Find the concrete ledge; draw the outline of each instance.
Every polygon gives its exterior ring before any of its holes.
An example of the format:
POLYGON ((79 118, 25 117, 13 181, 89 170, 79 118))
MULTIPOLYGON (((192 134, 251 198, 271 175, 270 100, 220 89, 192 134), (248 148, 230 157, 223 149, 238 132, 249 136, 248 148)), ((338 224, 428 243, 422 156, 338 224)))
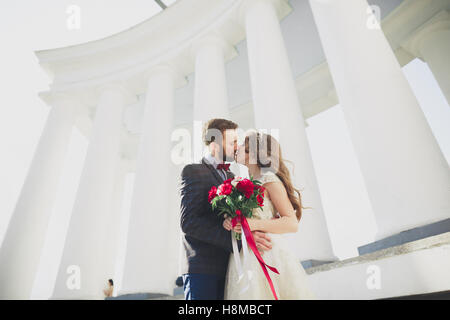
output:
POLYGON ((409 242, 421 239, 440 234, 450 231, 450 218, 448 219, 442 220, 434 223, 419 227, 407 230, 383 239, 358 247, 359 255, 363 255, 383 249, 403 244, 409 242))
POLYGON ((351 265, 366 262, 375 261, 386 258, 415 251, 429 248, 435 246, 439 246, 445 244, 450 244, 450 231, 439 235, 430 237, 423 239, 406 243, 402 245, 395 246, 377 251, 372 253, 367 254, 351 258, 310 268, 305 271, 309 274, 312 274, 318 272, 330 270, 335 268, 339 268, 347 265, 351 265))
POLYGON ((360 256, 328 264, 317 266, 306 270, 311 288, 316 294, 319 299, 356 299, 378 299, 391 298, 450 291, 450 278, 448 272, 450 268, 450 232, 407 243, 360 256))
POLYGON ((309 260, 301 261, 301 263, 304 269, 306 269, 314 267, 325 264, 336 262, 337 261, 331 261, 317 260, 311 259, 309 260))
POLYGON ((407 296, 397 297, 382 299, 376 299, 379 300, 450 300, 450 290, 448 291, 444 291, 425 294, 411 295, 407 296))

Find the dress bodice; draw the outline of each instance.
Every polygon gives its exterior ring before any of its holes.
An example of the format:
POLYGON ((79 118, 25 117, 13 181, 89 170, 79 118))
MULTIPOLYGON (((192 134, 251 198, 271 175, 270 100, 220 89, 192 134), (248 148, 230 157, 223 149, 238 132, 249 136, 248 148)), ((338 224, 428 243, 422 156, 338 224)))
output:
MULTIPOLYGON (((264 196, 263 207, 253 209, 252 213, 252 217, 258 219, 270 219, 277 216, 278 213, 277 213, 276 209, 273 204, 267 195, 265 197, 264 196)), ((270 171, 266 171, 268 172, 263 173, 259 179, 258 179, 261 183, 263 186, 265 183, 274 182, 281 182, 281 181, 276 174, 270 171)))

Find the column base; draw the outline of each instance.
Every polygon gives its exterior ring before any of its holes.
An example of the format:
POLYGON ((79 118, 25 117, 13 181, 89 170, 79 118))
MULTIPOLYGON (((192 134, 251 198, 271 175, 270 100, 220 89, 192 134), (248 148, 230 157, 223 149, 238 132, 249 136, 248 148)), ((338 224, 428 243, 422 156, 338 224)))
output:
POLYGON ((359 255, 363 255, 387 248, 400 245, 409 242, 425 238, 443 233, 450 231, 450 218, 448 218, 437 222, 422 226, 407 230, 401 232, 377 241, 358 247, 358 251, 359 255))
POLYGON ((174 293, 173 295, 169 295, 157 293, 133 293, 121 295, 114 297, 106 297, 105 300, 184 300, 184 294, 182 289, 180 294, 179 290, 179 288, 176 289, 175 288, 174 293))

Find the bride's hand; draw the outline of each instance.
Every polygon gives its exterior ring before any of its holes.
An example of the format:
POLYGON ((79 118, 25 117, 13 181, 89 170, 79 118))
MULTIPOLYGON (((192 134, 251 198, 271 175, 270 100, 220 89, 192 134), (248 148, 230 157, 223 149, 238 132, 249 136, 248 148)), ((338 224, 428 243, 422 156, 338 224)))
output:
POLYGON ((241 224, 239 223, 236 224, 234 228, 232 227, 231 218, 227 217, 229 218, 224 219, 223 226, 226 230, 230 231, 231 230, 235 231, 237 233, 241 233, 242 231, 241 224))

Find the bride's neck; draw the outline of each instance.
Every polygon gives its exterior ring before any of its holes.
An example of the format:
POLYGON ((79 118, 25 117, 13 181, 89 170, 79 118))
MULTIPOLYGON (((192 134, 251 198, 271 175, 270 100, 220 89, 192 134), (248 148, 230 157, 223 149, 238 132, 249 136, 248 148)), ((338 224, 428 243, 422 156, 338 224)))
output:
POLYGON ((261 172, 261 170, 258 165, 254 164, 250 164, 246 167, 248 167, 249 175, 256 179, 260 178, 261 172))

